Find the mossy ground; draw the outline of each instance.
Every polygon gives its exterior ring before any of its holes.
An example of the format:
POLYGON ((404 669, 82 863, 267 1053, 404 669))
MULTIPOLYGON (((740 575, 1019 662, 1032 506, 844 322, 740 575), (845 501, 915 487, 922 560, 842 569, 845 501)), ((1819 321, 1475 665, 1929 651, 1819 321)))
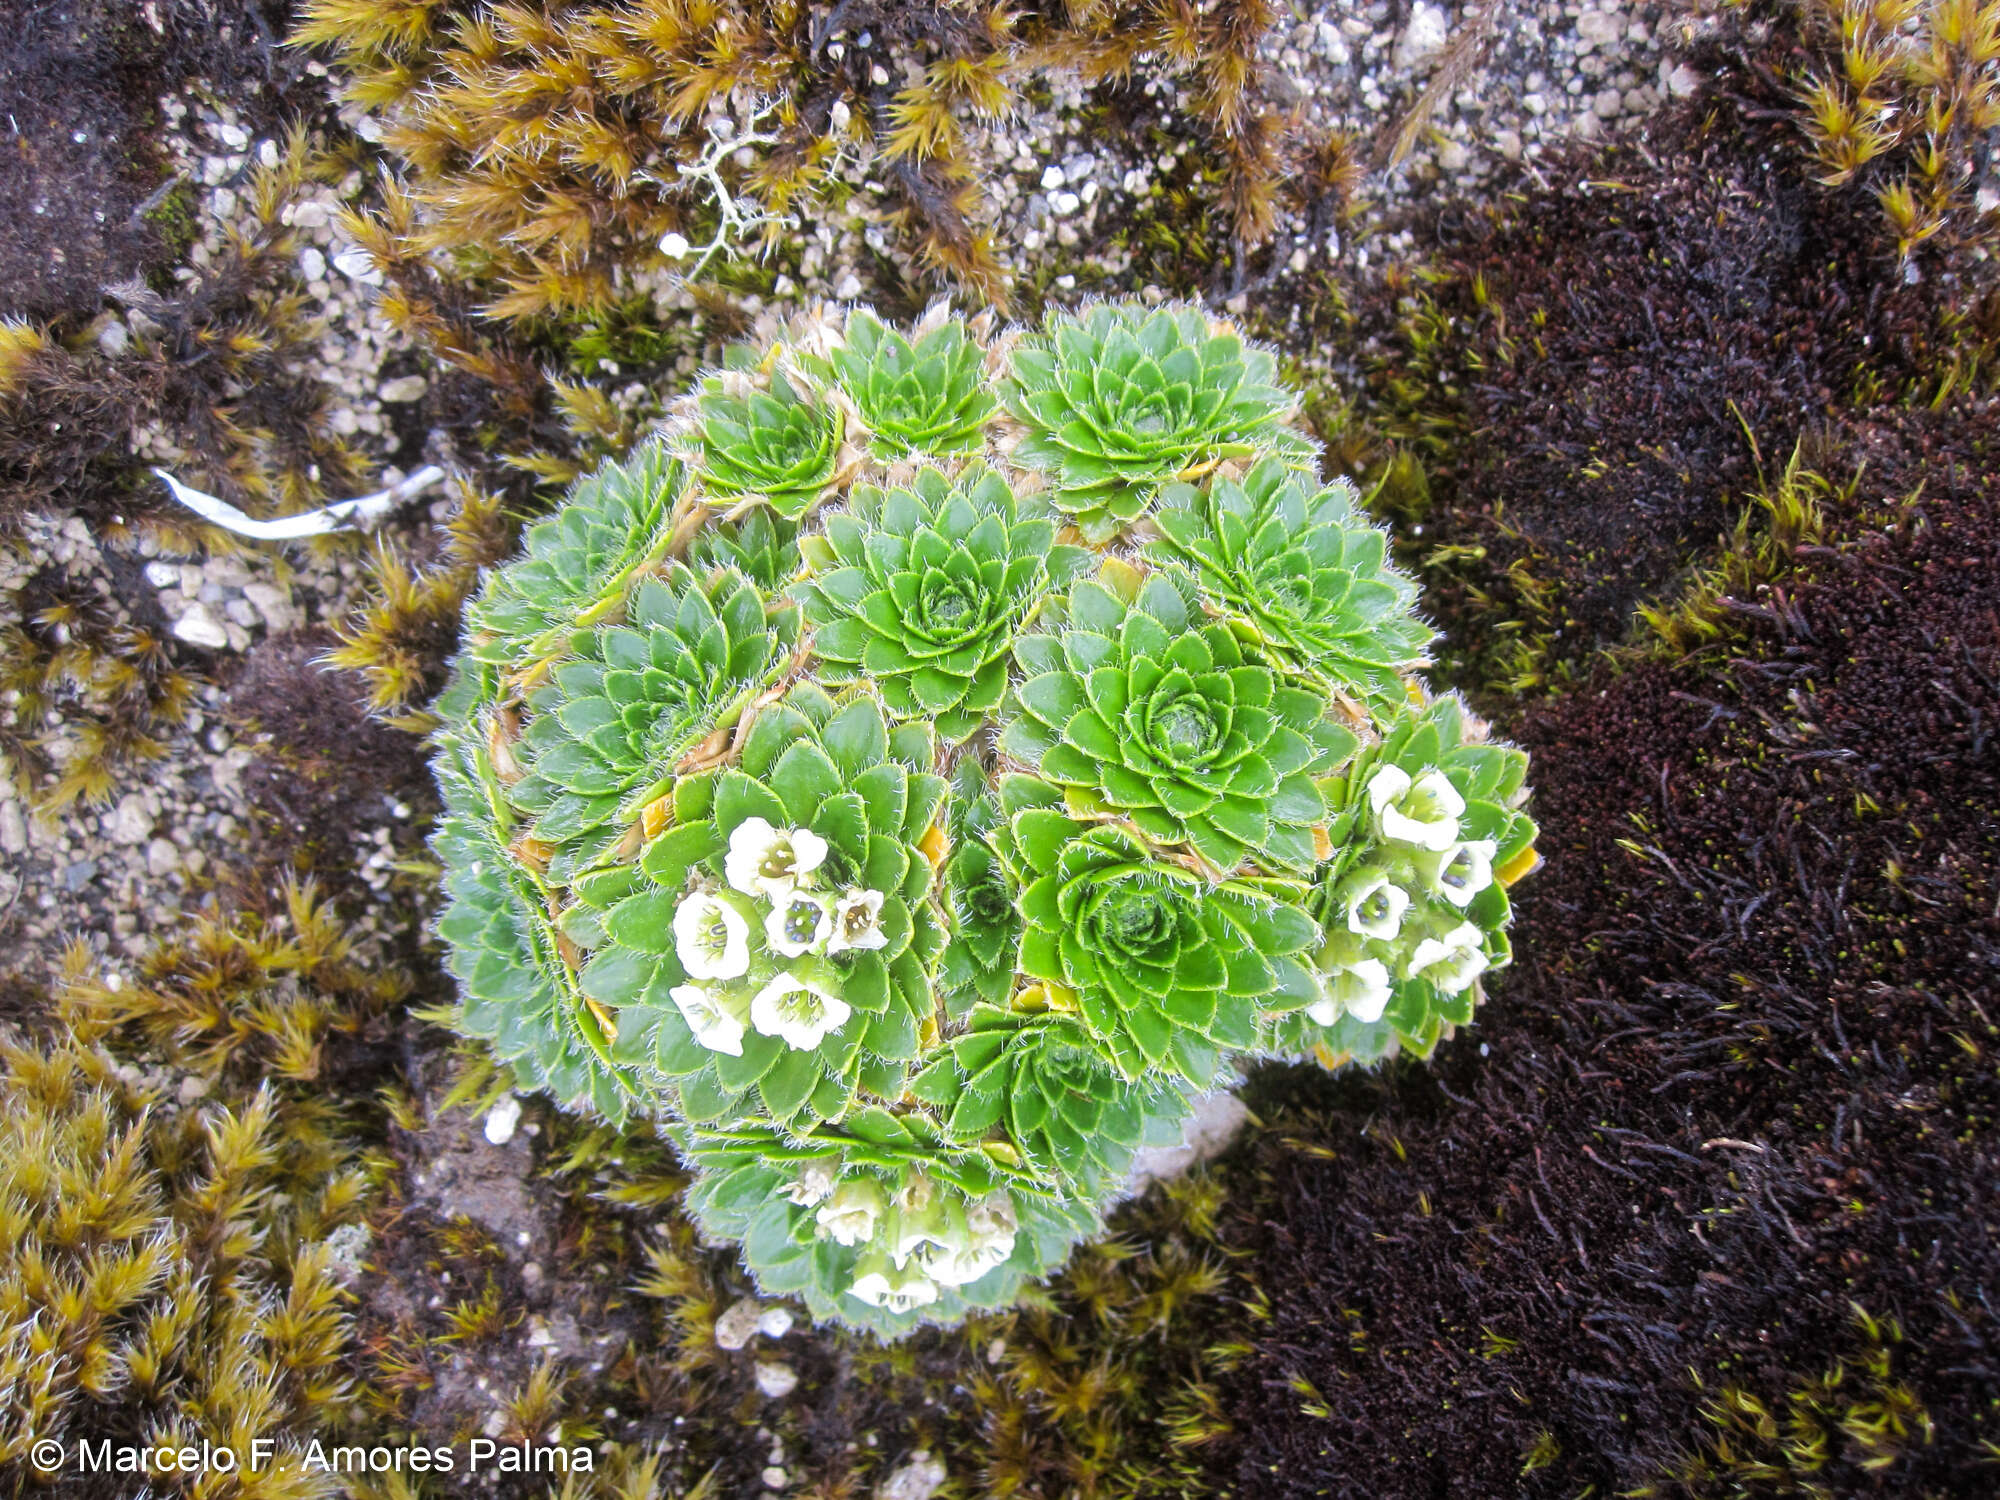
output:
MULTIPOLYGON (((275 1274, 337 1218, 365 1221, 368 1272, 345 1293, 347 1391, 307 1415, 349 1439, 547 1436, 592 1444, 606 1472, 575 1495, 748 1495, 774 1463, 801 1495, 864 1495, 918 1447, 945 1460, 952 1495, 1961 1495, 1990 1489, 2000 1454, 2000 1073, 2000 529, 1988 302, 1977 244, 1923 248, 1912 281, 1866 192, 1817 186, 1777 83, 1806 46, 1784 27, 1713 32, 1714 93, 1646 139, 1480 206, 1433 205, 1419 259, 1383 281, 1324 266, 1254 285, 1248 315, 1310 374, 1343 351, 1321 406, 1333 451, 1369 475, 1445 631, 1441 661, 1533 755, 1546 867, 1521 887, 1516 969, 1432 1064, 1337 1076, 1272 1067, 1251 1080, 1251 1131, 1219 1164, 1139 1200, 1031 1308, 890 1348, 803 1330, 732 1353, 714 1347, 713 1320, 749 1287, 730 1252, 701 1246, 675 1210, 672 1154, 529 1105, 520 1133, 496 1146, 479 1129, 498 1081, 420 1020, 445 985, 427 940, 422 860, 369 880, 344 861, 343 810, 385 792, 428 815, 417 712, 447 653, 470 570, 503 554, 533 485, 630 438, 590 385, 553 392, 521 369, 548 355, 579 383, 607 356, 637 374, 718 350, 736 315, 724 290, 697 329, 620 316, 541 330, 438 383, 424 414, 475 450, 525 455, 531 468, 389 559, 378 617, 350 632, 369 679, 307 673, 327 634, 272 639, 225 681, 226 719, 265 750, 248 780, 264 822, 218 881, 216 926, 162 937, 134 992, 0 987, 0 1024, 46 1044, 65 1013, 119 1023, 96 1042, 153 1083, 200 1076, 181 1113, 242 1103, 273 1074, 287 1188, 318 1167, 354 1184, 353 1200, 260 1203, 275 1274), (758 1359, 790 1363, 801 1385, 778 1402, 757 1393, 758 1359), (335 905, 286 903, 278 876, 313 872, 335 905), (358 960, 325 945, 364 913, 372 932, 358 960), (369 687, 403 729, 359 714, 369 687)), ((1071 249, 1081 287, 1093 258, 1130 249, 1169 290, 1234 291, 1231 255, 1203 222, 1206 187, 1115 243, 1071 249)), ((131 489, 111 419, 87 442, 12 458, 23 493, 75 474, 98 521, 131 489)), ((475 328, 462 288, 435 286, 439 317, 475 328)), ((503 1483, 499 1494, 550 1494, 545 1479, 503 1483)), ((357 1494, 444 1493, 375 1480, 357 1494)), ((1071 295, 1048 275, 1020 297, 1071 295)), ((89 415, 87 378, 60 388, 89 415)))

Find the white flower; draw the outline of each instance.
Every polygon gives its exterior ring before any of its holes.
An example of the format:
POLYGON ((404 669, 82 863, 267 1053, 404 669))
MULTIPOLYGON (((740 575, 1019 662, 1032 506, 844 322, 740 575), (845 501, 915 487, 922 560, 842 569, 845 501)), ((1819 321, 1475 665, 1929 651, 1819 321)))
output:
POLYGON ((887 1208, 886 1196, 880 1184, 872 1178, 861 1178, 841 1183, 818 1209, 816 1223, 820 1233, 847 1247, 863 1244, 873 1237, 877 1221, 887 1208))
POLYGON ((723 1008, 719 992, 712 986, 691 983, 673 987, 669 993, 699 1043, 708 1049, 734 1056, 742 1056, 743 1023, 723 1008))
POLYGON ((942 1284, 957 1286, 974 1281, 1005 1262, 1013 1253, 1018 1225, 1010 1195, 998 1191, 958 1212, 954 1201, 949 1212, 947 1233, 939 1243, 921 1253, 918 1260, 925 1272, 942 1284))
POLYGON ((848 1004, 816 982, 783 972, 766 984, 750 1002, 751 1024, 763 1035, 781 1037, 792 1049, 809 1050, 819 1045, 822 1038, 845 1023, 852 1012, 848 1004))
POLYGON ((833 1169, 824 1162, 808 1162, 800 1170, 798 1177, 782 1191, 792 1204, 810 1207, 821 1203, 832 1195, 835 1189, 835 1175, 833 1169))
POLYGON ((751 816, 732 832, 724 866, 727 883, 739 892, 779 899, 820 865, 828 854, 826 840, 807 829, 778 829, 760 816, 751 816))
POLYGON ((667 232, 659 242, 659 248, 662 253, 673 259, 682 259, 689 253, 692 247, 689 241, 678 232, 667 232))
POLYGON ((1479 928, 1470 923, 1462 923, 1441 938, 1427 938, 1420 942, 1410 957, 1405 977, 1423 977, 1443 994, 1455 995, 1467 988, 1488 965, 1482 949, 1483 936, 1479 928))
POLYGON ((1385 764, 1378 767, 1367 786, 1367 796, 1382 838, 1436 851, 1447 849, 1457 840, 1459 818, 1466 808, 1462 797, 1441 770, 1427 770, 1414 780, 1400 767, 1385 764))
POLYGON ((1498 847, 1493 839, 1484 839, 1457 843, 1442 851, 1418 857, 1417 864, 1429 891, 1460 908, 1467 907, 1474 897, 1492 883, 1492 861, 1498 847))
POLYGON ((1354 935, 1390 941, 1396 938, 1400 930, 1403 917, 1410 903, 1410 894, 1390 881, 1386 873, 1371 871, 1362 874, 1351 884, 1347 893, 1347 928, 1354 935))
POLYGON ((1349 963, 1329 975, 1326 997, 1307 1008, 1307 1015, 1320 1025, 1334 1025, 1344 1013, 1366 1024, 1379 1020, 1391 995, 1389 971, 1382 960, 1369 958, 1349 963))
POLYGON ((900 1270, 892 1267, 881 1255, 863 1256, 856 1266, 857 1276, 848 1293, 866 1303, 897 1313, 907 1312, 934 1302, 938 1296, 937 1284, 914 1265, 900 1270))
POLYGON ((744 916, 725 900, 710 892, 696 892, 684 898, 676 909, 672 923, 676 955, 691 979, 731 980, 742 977, 749 969, 748 923, 744 916))
MULTIPOLYGON (((927 1246, 946 1246, 954 1237, 954 1228, 948 1208, 958 1206, 927 1176, 921 1173, 914 1176, 897 1195, 897 1209, 891 1220, 888 1253, 896 1266, 901 1267, 919 1250, 927 1246)), ((964 1215, 961 1209, 955 1226, 957 1242, 964 1244, 964 1215)))
POLYGON ((871 889, 851 889, 838 898, 833 909, 833 933, 826 950, 829 955, 850 950, 873 950, 885 947, 889 938, 880 925, 880 915, 885 898, 882 892, 871 889))
POLYGON ((795 890, 784 894, 773 896, 773 907, 765 922, 765 934, 771 948, 783 956, 796 958, 823 949, 834 930, 829 901, 825 897, 795 890))

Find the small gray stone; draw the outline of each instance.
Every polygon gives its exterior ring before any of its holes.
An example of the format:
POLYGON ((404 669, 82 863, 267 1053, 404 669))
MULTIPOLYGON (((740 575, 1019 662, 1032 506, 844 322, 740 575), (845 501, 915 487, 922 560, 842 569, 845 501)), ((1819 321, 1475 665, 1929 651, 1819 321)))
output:
POLYGON ((945 1465, 924 1449, 917 1449, 877 1487, 875 1500, 929 1500, 949 1475, 945 1465))
POLYGON ((98 865, 96 861, 87 859, 74 862, 65 867, 62 877, 65 891, 70 894, 78 894, 98 873, 98 865))
POLYGON ((726 1350, 742 1349, 756 1333, 761 1311, 760 1306, 755 1298, 746 1297, 736 1302, 717 1319, 715 1326, 715 1339, 719 1348, 726 1350))
POLYGON ((1183 1126, 1183 1139, 1179 1145, 1146 1147, 1136 1152, 1126 1178, 1130 1192, 1137 1193, 1153 1180, 1181 1176, 1197 1163, 1208 1160, 1225 1150, 1248 1118, 1248 1109, 1231 1089, 1225 1087, 1195 1099, 1190 1117, 1183 1126))
POLYGON ((282 632, 299 624, 301 617, 293 604, 289 591, 268 583, 252 582, 243 586, 244 597, 272 632, 282 632))
POLYGON ((760 1477, 767 1489, 782 1490, 789 1482, 789 1477, 786 1470, 780 1466, 773 1465, 764 1469, 760 1477))
POLYGON ((28 835, 25 818, 18 802, 10 797, 0 803, 0 850, 12 855, 19 855, 25 852, 28 846, 28 835))
POLYGON ((1443 8, 1426 0, 1418 0, 1411 8, 1408 22, 1398 42, 1394 56, 1395 69, 1406 71, 1428 63, 1444 50, 1449 38, 1449 22, 1443 8))
POLYGON ((799 1378, 795 1370, 786 1363, 775 1361, 758 1361, 755 1370, 755 1382, 761 1394, 771 1399, 780 1399, 790 1394, 797 1386, 799 1378))
POLYGON ((224 626, 204 604, 196 602, 174 624, 173 633, 176 637, 192 645, 212 650, 220 650, 227 647, 229 639, 224 626))
POLYGON ((105 836, 119 845, 133 847, 146 843, 151 835, 154 821, 141 795, 135 792, 125 794, 102 820, 101 825, 105 836))
POLYGON ((180 868, 181 856, 178 847, 169 840, 162 838, 152 838, 146 846, 146 862, 148 874, 154 878, 164 878, 180 868))
POLYGON ((1616 13, 1604 11, 1586 11, 1577 18, 1576 30, 1579 40, 1595 47, 1610 46, 1619 40, 1625 29, 1625 21, 1616 13))

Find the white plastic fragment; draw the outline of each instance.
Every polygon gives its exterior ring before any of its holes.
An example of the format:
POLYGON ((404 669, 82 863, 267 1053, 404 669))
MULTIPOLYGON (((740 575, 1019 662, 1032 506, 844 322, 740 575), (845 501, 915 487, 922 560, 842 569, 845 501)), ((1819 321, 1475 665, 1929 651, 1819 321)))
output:
POLYGON ((368 529, 402 504, 445 478, 443 469, 427 464, 391 487, 363 496, 336 502, 310 512, 269 520, 255 520, 226 502, 184 484, 165 470, 157 467, 152 471, 168 485, 176 499, 214 524, 241 536, 262 540, 289 540, 355 529, 368 529))

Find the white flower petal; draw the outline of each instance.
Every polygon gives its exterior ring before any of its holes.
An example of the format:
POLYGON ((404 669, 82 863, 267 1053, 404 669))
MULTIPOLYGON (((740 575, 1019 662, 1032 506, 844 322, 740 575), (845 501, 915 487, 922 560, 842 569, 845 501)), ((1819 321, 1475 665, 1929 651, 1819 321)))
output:
POLYGON ((817 984, 784 972, 767 983, 752 1000, 750 1010, 751 1023, 760 1034, 780 1037, 794 1050, 810 1050, 849 1019, 852 1009, 844 1000, 817 984))
POLYGON ((710 1050, 734 1056, 742 1056, 743 1024, 723 1008, 718 994, 707 985, 685 984, 671 988, 669 994, 700 1044, 710 1050))
POLYGON ((1372 812, 1379 818, 1387 806, 1401 797, 1411 787, 1411 777, 1399 767, 1389 764, 1377 766, 1367 786, 1366 792, 1372 812))
POLYGON ((1354 935, 1392 941, 1397 937, 1411 899, 1408 893, 1393 883, 1385 873, 1373 872, 1350 889, 1347 901, 1347 927, 1354 935))
POLYGON ((1345 1013, 1364 1023, 1372 1023, 1380 1019, 1391 996, 1390 974, 1383 960, 1370 958, 1347 965, 1332 980, 1332 999, 1345 1013))
POLYGON ((828 853, 828 845, 825 839, 809 829, 797 828, 787 831, 793 855, 793 868, 796 876, 803 876, 819 868, 828 853))
POLYGON ((730 980, 742 977, 749 970, 748 923, 734 907, 710 892, 695 892, 681 901, 672 921, 677 956, 690 979, 730 980))
POLYGON ((780 832, 761 816, 752 816, 732 830, 724 863, 725 878, 731 887, 746 894, 756 895, 764 892, 763 869, 767 859, 782 839, 780 832))

